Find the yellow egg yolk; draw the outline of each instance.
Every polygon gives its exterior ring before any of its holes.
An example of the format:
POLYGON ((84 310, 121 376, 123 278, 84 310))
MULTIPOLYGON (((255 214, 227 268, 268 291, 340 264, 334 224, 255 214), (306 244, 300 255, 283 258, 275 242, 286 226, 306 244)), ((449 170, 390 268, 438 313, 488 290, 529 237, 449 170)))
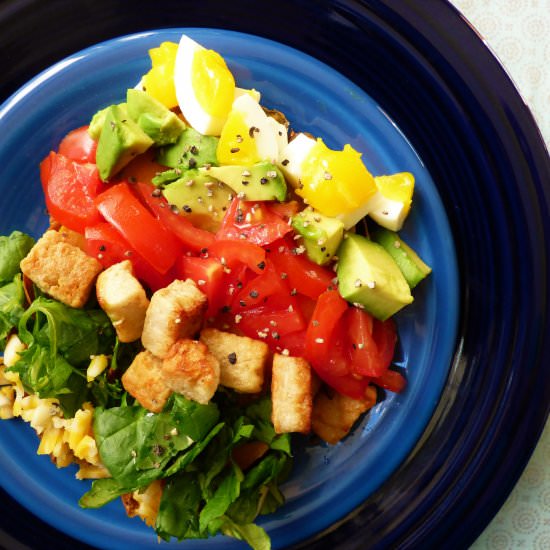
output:
POLYGON ((242 113, 234 110, 229 115, 221 133, 217 148, 217 159, 219 164, 242 165, 250 165, 260 161, 256 145, 254 128, 248 126, 242 113))
POLYGON ((388 175, 375 177, 375 182, 380 193, 388 199, 407 204, 411 203, 414 190, 414 184, 415 182, 413 174, 405 172, 388 175))
POLYGON ((342 151, 331 150, 319 138, 302 163, 300 180, 301 186, 297 191, 311 206, 323 214, 329 216, 335 216, 353 211, 366 202, 377 190, 374 179, 361 160, 361 154, 347 144, 342 151))
POLYGON ((234 99, 235 89, 235 80, 222 57, 216 51, 204 49, 200 49, 195 52, 192 63, 191 72, 191 84, 197 100, 204 111, 211 116, 220 117, 225 117, 230 110, 234 99))
POLYGON ((175 61, 178 45, 172 42, 163 42, 160 46, 149 50, 149 54, 152 62, 152 68, 142 79, 143 85, 146 92, 170 109, 176 107, 178 104, 175 91, 174 74, 175 61))

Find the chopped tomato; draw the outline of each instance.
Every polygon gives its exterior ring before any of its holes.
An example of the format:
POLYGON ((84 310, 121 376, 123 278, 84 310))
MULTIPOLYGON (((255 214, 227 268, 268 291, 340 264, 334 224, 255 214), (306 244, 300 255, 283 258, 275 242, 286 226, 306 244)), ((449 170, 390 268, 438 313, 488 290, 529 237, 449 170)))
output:
POLYGON ((159 164, 155 161, 156 149, 151 147, 150 149, 141 154, 138 155, 116 175, 118 181, 143 182, 152 186, 151 182, 153 178, 166 169, 166 167, 159 164))
POLYGON ((397 333, 395 323, 393 319, 388 319, 382 322, 374 318, 373 325, 373 337, 378 350, 380 366, 381 369, 388 369, 392 361, 395 352, 395 348, 397 341, 397 333))
POLYGON ((236 240, 240 242, 246 241, 261 246, 265 246, 281 238, 293 229, 278 215, 270 210, 267 204, 260 202, 247 202, 236 199, 234 199, 228 208, 216 237, 221 240, 236 240))
POLYGON ((306 330, 300 330, 283 335, 281 335, 276 348, 275 350, 280 352, 286 349, 291 356, 300 357, 305 357, 306 337, 306 330))
POLYGON ((348 332, 351 345, 352 372, 358 375, 370 377, 380 376, 387 369, 388 365, 381 361, 379 351, 373 335, 373 317, 367 312, 356 307, 350 307, 346 313, 343 322, 348 328, 348 332))
POLYGON ((383 374, 383 375, 377 378, 373 378, 372 382, 377 385, 392 392, 399 393, 405 389, 406 385, 406 380, 403 375, 399 372, 389 369, 383 374))
POLYGON ((192 279, 203 293, 208 297, 208 309, 206 315, 207 318, 216 314, 223 305, 223 297, 222 288, 224 271, 221 263, 216 258, 207 258, 182 255, 176 263, 176 270, 178 277, 184 280, 188 278, 192 279))
POLYGON ((70 132, 64 137, 59 146, 58 153, 70 159, 80 163, 96 163, 96 156, 97 142, 88 134, 88 126, 86 125, 74 130, 70 132))
POLYGON ((239 264, 244 264, 257 273, 261 273, 265 265, 265 252, 261 247, 250 242, 244 241, 239 242, 232 240, 217 240, 208 247, 208 253, 219 259, 230 268, 232 268, 239 264))
POLYGON ((40 166, 40 175, 45 197, 46 204, 50 215, 57 221, 70 229, 83 234, 85 227, 102 221, 102 217, 93 200, 105 189, 105 185, 100 179, 95 164, 80 163, 52 151, 42 162, 40 166))
POLYGON ((240 330, 246 335, 253 338, 266 340, 272 339, 274 345, 279 346, 278 337, 294 332, 305 330, 306 325, 300 313, 295 310, 274 310, 265 306, 244 310, 239 312, 240 318, 238 325, 240 330))
POLYGON ((107 222, 102 222, 94 226, 90 226, 85 229, 85 233, 87 253, 100 261, 104 268, 109 267, 114 264, 128 259, 132 262, 135 274, 137 278, 148 286, 153 291, 166 286, 176 277, 169 272, 164 274, 158 272, 143 258, 137 253, 114 227, 107 222))
POLYGON ((191 222, 181 215, 175 213, 170 209, 170 205, 160 193, 160 191, 151 184, 139 182, 132 186, 132 188, 140 199, 161 223, 175 235, 186 248, 193 251, 198 252, 208 247, 215 242, 214 234, 194 226, 191 222))
POLYGON ((299 203, 295 200, 284 202, 269 202, 269 209, 274 213, 280 217, 287 221, 299 211, 300 207, 299 203))
MULTIPOLYGON (((320 295, 311 319, 307 329, 306 342, 306 357, 317 371, 322 370, 327 368, 327 360, 331 346, 334 342, 334 337, 341 318, 348 309, 348 304, 340 295, 337 290, 328 290, 320 295)), ((343 374, 347 369, 340 368, 341 362, 335 365, 338 369, 337 374, 343 374)))
POLYGON ((266 305, 273 309, 288 309, 291 305, 293 309, 298 307, 296 300, 291 294, 290 290, 275 270, 272 264, 267 262, 261 274, 251 279, 235 296, 234 304, 236 308, 246 309, 262 305, 266 305))
POLYGON ((114 226, 131 246, 159 272, 165 274, 171 268, 182 251, 181 244, 153 215, 139 200, 132 192, 128 184, 123 182, 112 186, 96 198, 97 207, 106 220, 114 226))
POLYGON ((299 253, 299 250, 292 246, 286 241, 278 241, 270 247, 269 257, 275 265, 281 276, 286 277, 288 283, 291 288, 295 289, 298 293, 313 299, 317 299, 325 290, 333 285, 334 272, 329 269, 320 266, 312 262, 304 255, 299 253))

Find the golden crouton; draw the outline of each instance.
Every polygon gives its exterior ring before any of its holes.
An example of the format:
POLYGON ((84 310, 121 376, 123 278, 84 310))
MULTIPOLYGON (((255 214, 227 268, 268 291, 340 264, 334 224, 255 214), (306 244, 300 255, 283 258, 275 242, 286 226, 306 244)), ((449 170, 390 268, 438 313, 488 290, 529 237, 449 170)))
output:
POLYGON ((312 420, 312 428, 315 434, 328 443, 335 444, 346 436, 360 416, 376 404, 376 391, 374 387, 370 386, 366 390, 365 398, 360 400, 354 399, 335 392, 333 396, 329 396, 323 392, 319 392, 314 402, 312 420))
POLYGON ((165 382, 172 390, 183 395, 187 398, 203 404, 207 404, 214 394, 219 384, 220 376, 220 366, 218 360, 211 354, 203 343, 196 340, 180 339, 172 346, 162 362, 162 375, 165 382))
POLYGON ((183 338, 191 338, 199 331, 207 305, 206 295, 200 291, 193 280, 189 279, 185 281, 175 280, 166 287, 159 290, 154 293, 146 313, 142 337, 143 346, 162 359, 176 341, 183 338))
POLYGON ((96 292, 99 305, 109 317, 121 342, 131 342, 141 338, 146 313, 149 303, 144 289, 133 273, 132 263, 128 260, 110 266, 99 275, 96 284, 96 292))
POLYGON ((148 526, 154 526, 159 510, 162 493, 164 484, 164 480, 155 480, 143 490, 136 491, 122 495, 122 501, 128 516, 131 517, 139 516, 148 526))
POLYGON ((239 336, 208 327, 201 332, 200 340, 205 343, 212 354, 216 357, 220 364, 220 384, 242 393, 257 393, 261 391, 263 386, 266 362, 269 356, 269 349, 266 343, 243 336, 239 336))
POLYGON ((68 305, 76 308, 83 307, 88 300, 96 279, 102 268, 101 264, 95 259, 89 256, 78 247, 71 243, 71 238, 64 233, 48 230, 37 242, 20 264, 22 272, 30 279, 44 292, 56 299, 68 305))
POLYGON ((272 395, 272 422, 277 433, 297 432, 308 433, 311 428, 312 400, 312 381, 311 368, 308 362, 302 358, 286 356, 276 353, 273 358, 271 391, 272 395))
POLYGON ((217 360, 203 343, 196 340, 181 339, 176 342, 162 361, 162 375, 166 384, 171 390, 181 394, 189 399, 205 404, 212 398, 220 382, 220 365, 217 360))
POLYGON ((166 402, 172 391, 166 384, 162 376, 162 361, 147 350, 138 354, 123 375, 121 380, 124 387, 144 408, 156 413, 162 411, 166 402))

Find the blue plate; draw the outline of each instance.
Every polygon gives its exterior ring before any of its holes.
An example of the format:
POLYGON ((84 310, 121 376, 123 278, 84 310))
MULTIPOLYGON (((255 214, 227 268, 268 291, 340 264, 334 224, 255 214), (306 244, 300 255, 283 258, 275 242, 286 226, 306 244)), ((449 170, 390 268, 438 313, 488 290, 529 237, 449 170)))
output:
MULTIPOLYGON (((261 90, 263 105, 283 111, 294 127, 324 138, 328 145, 341 148, 347 142, 363 153, 366 164, 375 175, 407 170, 416 175, 414 209, 402 235, 435 268, 432 277, 416 291, 416 302, 397 317, 400 337, 399 365, 407 371, 408 389, 400 395, 389 393, 341 445, 301 445, 296 454, 297 465, 290 480, 282 487, 289 503, 278 513, 262 520, 277 549, 291 545, 322 531, 352 511, 385 481, 410 452, 431 417, 445 381, 454 349, 458 312, 457 268, 450 229, 436 187, 415 151, 394 124, 362 90, 334 70, 303 53, 264 38, 228 31, 200 29, 177 29, 136 34, 105 42, 71 56, 35 78, 8 100, 0 112, 0 130, 11 137, 0 146, 0 166, 4 166, 3 182, 22 180, 26 185, 3 187, 9 204, 19 204, 17 209, 6 208, 0 228, 3 234, 17 227, 38 236, 48 226, 38 175, 38 164, 69 130, 87 123, 98 109, 124 100, 126 89, 134 86, 151 65, 146 51, 166 40, 177 41, 183 32, 224 55, 239 85, 261 90), (440 313, 443 306, 449 310, 443 318, 440 313)), ((126 518, 120 502, 94 512, 78 509, 77 499, 88 487, 73 478, 72 472, 56 471, 47 458, 34 456, 37 438, 17 422, 1 422, 0 427, 0 483, 20 503, 54 527, 97 547, 157 548, 155 533, 138 522, 126 518), (16 438, 18 449, 10 450, 16 438)), ((186 543, 187 548, 211 548, 223 544, 219 539, 186 543)), ((238 547, 231 540, 223 540, 224 547, 238 547)))
MULTIPOLYGON (((422 161, 417 204, 420 220, 412 218, 407 225, 408 234, 438 271, 452 257, 453 239, 458 257, 460 308, 453 303, 454 269, 450 270, 449 285, 444 284, 445 275, 437 272, 418 289, 416 309, 436 340, 451 327, 458 310, 459 322, 451 368, 441 393, 429 390, 448 366, 422 354, 407 346, 421 337, 423 328, 404 316, 398 320, 403 334, 402 359, 413 384, 425 383, 425 364, 436 370, 420 396, 414 392, 387 401, 385 414, 369 419, 376 424, 370 432, 368 423, 316 469, 319 480, 301 486, 299 475, 310 466, 299 455, 297 476, 288 484, 290 516, 267 521, 277 545, 293 545, 293 541, 311 534, 307 548, 467 548, 500 507, 525 465, 546 420, 550 401, 550 373, 546 365, 550 350, 547 295, 550 219, 550 161, 533 119, 504 71, 476 34, 446 1, 389 0, 308 2, 304 0, 268 2, 249 0, 187 2, 172 0, 115 2, 104 0, 72 2, 56 13, 48 2, 5 1, 0 16, 0 48, 6 60, 0 90, 3 97, 51 63, 100 40, 147 29, 178 25, 230 29, 273 39, 324 62, 357 85, 366 101, 357 122, 345 115, 345 130, 356 145, 363 139, 352 130, 365 127, 366 113, 386 113, 410 144, 403 161, 422 161), (436 188, 451 227, 448 247, 431 248, 432 239, 439 243, 447 238, 423 228, 426 212, 429 218, 436 188), (410 398, 421 404, 406 420, 411 432, 391 421, 410 398), (361 455, 378 468, 372 479, 341 471, 363 466, 361 455), (367 453, 354 453, 348 446, 360 446, 375 431, 384 431, 367 453), (404 438, 384 456, 377 455, 377 447, 399 432, 404 438), (319 489, 333 471, 337 486, 327 500, 319 489), (285 528, 302 511, 307 517, 296 531, 285 528), (419 439, 423 416, 435 406, 438 394, 441 399, 419 439), (322 503, 320 514, 310 515, 318 500, 322 503), (293 508, 302 497, 308 504, 293 508), (433 312, 437 312, 437 324, 431 325, 433 312), (349 514, 345 512, 371 494, 349 514)), ((36 465, 29 434, 22 438, 19 424, 6 446, 12 463, 31 461, 31 471, 5 483, 27 488, 39 479, 39 494, 26 497, 25 505, 54 526, 32 517, 11 500, 0 500, 6 547, 16 540, 33 547, 75 548, 73 536, 97 544, 115 545, 104 530, 112 524, 99 519, 71 530, 71 522, 80 520, 79 511, 69 508, 81 491, 54 477, 51 492, 47 480, 52 471, 50 464, 36 465), (68 491, 59 503, 48 500, 60 487, 68 491), (32 501, 34 496, 53 508, 44 514, 32 501)), ((10 206, 26 198, 5 181, 5 172, 10 169, 10 181, 22 181, 21 174, 11 169, 11 163, 32 165, 40 151, 20 146, 0 168, 3 227, 10 228, 21 219, 10 206)), ((341 105, 325 104, 326 112, 311 106, 309 120, 333 145, 342 128, 317 126, 317 120, 348 110, 350 98, 341 105)), ((367 134, 375 144, 369 166, 377 172, 402 154, 383 156, 389 133, 367 134)), ((42 128, 39 133, 60 138, 68 122, 75 126, 83 119, 65 120, 72 107, 68 105, 57 115, 62 127, 42 128)), ((68 82, 69 88, 80 85, 93 97, 95 75, 88 75, 83 82, 68 82)), ((23 209, 40 220, 41 210, 32 197, 23 209)), ((129 546, 145 534, 135 519, 130 530, 138 538, 122 540, 129 546)), ((291 92, 301 98, 316 91, 298 86, 291 92)), ((117 95, 119 77, 113 73, 108 87, 117 95)), ((120 511, 113 511, 113 524, 126 521, 120 511)), ((296 125, 303 121, 290 110, 290 117, 296 125)), ((272 95, 269 101, 284 102, 284 97, 272 95)), ((35 222, 28 221, 28 229, 37 230, 35 222)), ((28 113, 19 113, 23 124, 28 113)))

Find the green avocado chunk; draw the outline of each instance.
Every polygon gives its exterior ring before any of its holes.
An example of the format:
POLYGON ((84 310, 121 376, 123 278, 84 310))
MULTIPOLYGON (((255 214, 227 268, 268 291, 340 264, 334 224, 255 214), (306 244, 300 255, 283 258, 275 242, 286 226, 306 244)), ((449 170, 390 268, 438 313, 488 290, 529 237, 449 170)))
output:
POLYGON ((347 234, 337 252, 339 258, 337 273, 340 295, 349 302, 361 304, 367 311, 380 320, 385 320, 413 301, 409 286, 405 278, 390 254, 379 244, 357 234, 347 234))
POLYGON ((431 267, 427 265, 409 245, 395 232, 381 228, 372 234, 372 239, 380 244, 392 257, 403 274, 411 289, 415 287, 432 272, 431 267))
POLYGON ((186 127, 186 124, 173 112, 160 102, 142 90, 132 89, 127 89, 127 104, 128 114, 155 143, 156 145, 161 146, 175 143, 180 135, 186 127))
POLYGON ((207 165, 217 165, 217 160, 216 151, 219 138, 214 136, 205 136, 190 127, 188 127, 183 130, 174 144, 159 148, 156 161, 160 164, 172 168, 177 168, 183 170, 192 169, 207 165))
POLYGON ((197 227, 211 231, 215 231, 219 228, 226 211, 234 195, 233 191, 226 185, 207 174, 195 169, 184 172, 180 178, 166 186, 163 190, 163 194, 172 207, 186 217, 197 227))
POLYGON ((323 215, 309 207, 292 217, 291 222, 292 227, 303 237, 303 243, 306 249, 307 256, 314 262, 320 265, 323 265, 331 261, 337 250, 343 238, 344 230, 344 225, 341 220, 323 215))
POLYGON ((216 166, 209 168, 208 173, 229 186, 245 200, 257 201, 270 200, 277 200, 281 202, 285 200, 287 191, 286 183, 282 172, 272 163, 265 161, 249 166, 232 165, 216 166))
MULTIPOLYGON (((94 114, 88 128, 88 134, 96 141, 98 141, 102 131, 107 113, 111 106, 105 108, 100 110, 94 114)), ((126 109, 126 103, 121 103, 117 105, 123 109, 126 109)))
POLYGON ((136 156, 144 152, 152 145, 153 141, 129 116, 125 105, 113 105, 107 108, 103 125, 97 146, 96 161, 100 177, 104 181, 108 180, 125 166, 136 156))

